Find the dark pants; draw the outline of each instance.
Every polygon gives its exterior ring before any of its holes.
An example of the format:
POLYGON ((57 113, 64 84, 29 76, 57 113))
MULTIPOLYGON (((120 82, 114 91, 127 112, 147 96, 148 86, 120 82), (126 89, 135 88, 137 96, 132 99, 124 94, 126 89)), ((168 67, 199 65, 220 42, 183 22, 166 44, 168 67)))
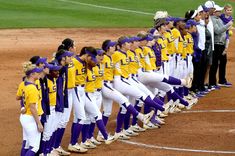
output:
POLYGON ((219 66, 219 83, 223 83, 222 84, 227 82, 226 77, 225 79, 226 71, 227 57, 226 53, 225 55, 222 55, 222 54, 225 49, 225 45, 223 45, 215 44, 215 49, 213 53, 213 58, 212 63, 209 74, 209 85, 216 85, 217 83, 216 76, 218 68, 219 66))
POLYGON ((194 72, 193 70, 193 77, 192 86, 190 90, 195 92, 196 91, 199 89, 199 80, 200 66, 200 60, 196 60, 194 57, 192 61, 193 61, 194 72))

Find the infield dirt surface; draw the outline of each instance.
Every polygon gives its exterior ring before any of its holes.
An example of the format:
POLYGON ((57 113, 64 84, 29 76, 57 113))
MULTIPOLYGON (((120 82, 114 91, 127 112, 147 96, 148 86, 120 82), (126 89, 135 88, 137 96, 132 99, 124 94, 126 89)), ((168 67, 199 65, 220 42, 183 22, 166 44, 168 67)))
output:
MULTIPOLYGON (((63 39, 68 37, 75 40, 78 53, 83 46, 92 46, 99 47, 105 39, 115 40, 122 35, 132 35, 144 29, 132 29, 124 28, 122 29, 14 29, 10 29, 0 30, 0 41, 1 45, 0 60, 1 60, 0 67, 0 88, 1 92, 0 97, 0 119, 1 123, 0 134, 0 155, 7 156, 14 156, 19 155, 21 146, 22 134, 22 129, 19 120, 19 102, 15 100, 15 96, 18 85, 21 81, 22 75, 23 77, 21 64, 25 61, 29 60, 30 56, 37 55, 44 56, 50 59, 63 39)), ((168 147, 174 147, 188 149, 218 151, 235 151, 235 112, 216 113, 206 112, 201 113, 186 113, 170 114, 166 119, 166 124, 159 129, 151 130, 141 133, 138 137, 134 137, 129 141, 150 145, 168 147)), ((163 156, 167 155, 182 156, 197 156, 201 155, 205 156, 218 155, 222 156, 235 154, 207 153, 183 151, 149 148, 141 146, 127 144, 119 141, 117 141, 110 145, 101 145, 97 148, 93 150, 89 150, 86 155, 100 155, 105 156, 109 155, 116 156, 124 156, 128 155, 132 156, 146 155, 163 156)), ((231 88, 223 88, 220 90, 211 92, 205 97, 200 99, 198 103, 191 110, 235 110, 235 90, 234 86, 231 88)), ((228 80, 235 85, 235 44, 234 46, 235 38, 234 35, 231 40, 228 54, 227 75, 228 80)), ((114 105, 113 114, 110 119, 108 125, 108 129, 113 135, 115 128, 115 120, 118 109, 118 105, 114 105)), ((70 139, 70 134, 71 122, 67 127, 62 145, 66 150, 70 139)))

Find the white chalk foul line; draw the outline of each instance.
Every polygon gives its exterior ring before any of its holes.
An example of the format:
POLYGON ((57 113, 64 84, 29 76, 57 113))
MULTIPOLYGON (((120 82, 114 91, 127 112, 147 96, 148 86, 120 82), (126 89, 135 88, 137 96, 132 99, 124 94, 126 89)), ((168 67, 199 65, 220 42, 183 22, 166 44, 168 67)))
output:
POLYGON ((235 111, 235 110, 192 110, 190 111, 184 111, 180 113, 234 113, 235 111))
POLYGON ((140 11, 131 10, 118 8, 110 7, 106 6, 98 5, 87 3, 83 3, 78 1, 74 1, 70 0, 71 1, 65 0, 56 0, 59 1, 69 3, 77 4, 91 7, 106 9, 110 10, 119 11, 132 13, 145 15, 149 15, 153 16, 154 14, 152 13, 140 11))
POLYGON ((132 141, 122 140, 120 141, 128 144, 130 144, 135 145, 148 148, 157 149, 169 150, 176 151, 190 152, 205 153, 210 153, 225 154, 235 154, 235 151, 225 151, 209 150, 204 150, 190 149, 182 148, 172 147, 160 146, 154 145, 150 145, 142 143, 134 142, 132 141))

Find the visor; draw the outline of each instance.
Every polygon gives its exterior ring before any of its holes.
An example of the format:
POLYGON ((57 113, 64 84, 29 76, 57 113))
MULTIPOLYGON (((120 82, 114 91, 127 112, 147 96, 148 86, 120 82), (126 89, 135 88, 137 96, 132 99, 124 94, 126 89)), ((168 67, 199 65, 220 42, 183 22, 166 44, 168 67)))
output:
POLYGON ((68 56, 69 57, 73 56, 74 53, 69 51, 65 51, 62 55, 58 56, 57 60, 58 59, 59 60, 63 58, 64 57, 68 56))
POLYGON ((195 18, 197 16, 198 12, 198 10, 195 10, 192 16, 191 17, 191 18, 195 18))
POLYGON ((208 9, 212 8, 215 8, 215 2, 213 1, 208 1, 206 2, 205 3, 205 7, 210 8, 208 9))
POLYGON ((26 74, 27 76, 31 74, 32 73, 41 73, 43 70, 43 68, 39 68, 37 67, 31 70, 26 72, 26 74))
POLYGON ((40 57, 36 62, 35 64, 38 65, 41 63, 45 63, 44 64, 47 62, 47 58, 40 57))
POLYGON ((87 55, 91 56, 92 60, 96 63, 97 63, 96 55, 87 50, 85 50, 86 54, 89 54, 87 55))
POLYGON ((129 38, 125 38, 119 43, 122 44, 127 43, 128 42, 129 44, 130 40, 129 38))
POLYGON ((117 42, 114 42, 110 41, 107 45, 104 50, 107 51, 109 48, 117 45, 117 42))
POLYGON ((63 67, 61 66, 54 65, 52 64, 46 63, 45 66, 47 68, 50 70, 58 71, 59 70, 63 67))
POLYGON ((97 49, 97 54, 100 55, 104 54, 105 52, 105 51, 101 49, 97 49))

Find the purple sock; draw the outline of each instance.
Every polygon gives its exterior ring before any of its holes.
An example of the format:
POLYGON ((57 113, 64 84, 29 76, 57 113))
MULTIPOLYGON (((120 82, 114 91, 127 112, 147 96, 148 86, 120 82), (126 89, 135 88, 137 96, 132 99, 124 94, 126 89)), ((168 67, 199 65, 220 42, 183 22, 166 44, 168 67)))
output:
POLYGON ((108 121, 109 117, 103 115, 102 118, 105 126, 106 126, 108 121))
POLYGON ((167 95, 171 97, 173 101, 176 101, 178 98, 180 101, 180 103, 186 106, 188 106, 188 102, 186 101, 182 98, 175 92, 171 93, 171 91, 170 91, 166 93, 168 94, 167 95))
POLYGON ((127 130, 130 126, 130 119, 131 115, 129 111, 127 111, 125 115, 124 124, 124 129, 127 130))
POLYGON ((42 153, 46 154, 47 142, 48 141, 45 141, 41 140, 40 145, 40 153, 42 153))
POLYGON ((118 113, 116 123, 117 121, 116 125, 117 123, 116 128, 116 133, 117 133, 121 132, 122 128, 122 125, 124 121, 125 115, 126 114, 121 114, 121 107, 118 113))
POLYGON ((89 133, 88 134, 88 138, 91 139, 94 135, 95 126, 96 124, 95 123, 91 123, 90 126, 89 133))
POLYGON ((144 105, 144 114, 146 114, 150 112, 151 110, 150 106, 146 105, 144 105))
POLYGON ((28 149, 25 149, 26 141, 27 140, 23 140, 22 145, 21 152, 21 156, 25 156, 26 153, 28 149))
POLYGON ((59 128, 56 133, 56 138, 54 147, 57 148, 60 146, 62 139, 64 134, 65 128, 59 128))
POLYGON ((51 140, 51 139, 45 142, 45 148, 43 152, 45 156, 46 155, 50 152, 50 146, 49 148, 51 140))
POLYGON ((127 107, 126 104, 124 104, 126 103, 122 104, 127 110, 128 111, 134 116, 137 116, 139 113, 130 103, 127 107))
POLYGON ((108 135, 107 131, 103 122, 103 120, 97 120, 96 123, 99 130, 103 136, 106 141, 108 139, 108 135))
POLYGON ((71 129, 71 138, 70 143, 73 145, 75 145, 77 142, 81 129, 82 125, 78 123, 73 123, 71 129))
POLYGON ((33 147, 30 146, 25 155, 26 156, 35 156, 36 153, 33 151, 32 152, 33 147))
POLYGON ((189 89, 186 87, 184 87, 184 96, 188 96, 189 93, 189 89))
POLYGON ((50 150, 49 153, 53 150, 53 146, 55 141, 55 132, 53 132, 51 138, 50 145, 49 146, 50 150))
POLYGON ((178 93, 181 98, 183 98, 184 92, 184 88, 182 87, 179 88, 179 93, 178 93))
POLYGON ((162 82, 163 82, 173 85, 181 85, 181 80, 173 77, 171 76, 170 75, 168 79, 164 78, 162 82))
POLYGON ((153 100, 158 104, 161 106, 165 105, 164 104, 164 99, 165 98, 161 99, 163 97, 160 97, 160 100, 156 95, 155 98, 153 100))
MULTIPOLYGON (((141 112, 141 107, 138 106, 139 101, 137 101, 134 107, 138 112, 141 112)), ((133 116, 132 123, 133 126, 136 125, 138 120, 136 116, 133 116)))
POLYGON ((86 142, 88 135, 90 124, 84 124, 82 128, 82 141, 83 143, 86 142))
POLYGON ((157 110, 164 111, 165 109, 161 106, 155 102, 149 97, 151 96, 148 96, 144 101, 144 103, 150 106, 151 107, 155 108, 157 110))

